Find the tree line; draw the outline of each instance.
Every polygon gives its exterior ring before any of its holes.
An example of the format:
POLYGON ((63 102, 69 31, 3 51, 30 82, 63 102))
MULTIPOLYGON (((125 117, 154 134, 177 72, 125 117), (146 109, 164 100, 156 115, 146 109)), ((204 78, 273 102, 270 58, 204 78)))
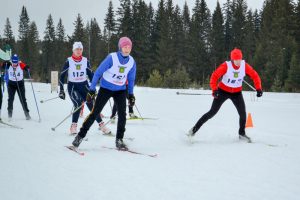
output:
POLYGON ((246 61, 256 69, 261 76, 264 91, 277 91, 300 92, 300 0, 296 2, 292 0, 265 0, 263 6, 260 10, 249 9, 246 0, 229 0, 221 6, 218 1, 213 12, 209 9, 205 0, 196 0, 192 8, 185 3, 182 9, 171 0, 160 0, 155 10, 151 2, 147 4, 144 0, 120 0, 120 5, 116 10, 110 0, 102 30, 94 17, 85 23, 79 13, 76 18, 72 35, 66 35, 62 19, 55 25, 51 13, 47 18, 45 31, 41 40, 35 22, 30 20, 26 7, 22 7, 19 21, 18 38, 13 35, 10 20, 7 18, 0 44, 3 50, 10 44, 12 51, 19 54, 21 58, 31 66, 32 74, 35 80, 45 82, 49 81, 51 71, 55 70, 60 71, 67 57, 71 55, 71 49, 74 41, 82 41, 84 45, 84 55, 88 57, 94 69, 98 66, 102 59, 106 57, 109 52, 117 51, 117 44, 119 36, 129 36, 133 41, 133 55, 137 63, 137 84, 155 87, 183 88, 192 87, 208 87, 210 75, 222 62, 229 59, 230 51, 236 47, 242 49, 246 61))

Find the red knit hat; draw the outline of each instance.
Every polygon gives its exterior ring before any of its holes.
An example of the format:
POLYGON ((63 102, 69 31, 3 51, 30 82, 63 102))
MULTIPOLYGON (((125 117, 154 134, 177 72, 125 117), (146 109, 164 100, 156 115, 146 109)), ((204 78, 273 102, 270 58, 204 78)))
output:
POLYGON ((232 50, 231 53, 231 60, 241 60, 243 56, 242 53, 243 52, 239 49, 236 48, 232 50))

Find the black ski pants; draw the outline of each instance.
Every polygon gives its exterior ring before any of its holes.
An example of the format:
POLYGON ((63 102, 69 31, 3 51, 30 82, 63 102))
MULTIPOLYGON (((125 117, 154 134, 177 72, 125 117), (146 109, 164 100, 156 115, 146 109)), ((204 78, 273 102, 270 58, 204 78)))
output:
POLYGON ((240 128, 239 129, 239 133, 240 135, 244 135, 245 133, 246 113, 245 103, 243 97, 242 92, 234 93, 229 93, 219 89, 219 97, 214 99, 211 106, 210 110, 201 117, 196 124, 193 129, 194 132, 197 132, 203 124, 213 117, 219 110, 223 103, 228 99, 230 99, 233 103, 237 110, 239 115, 239 124, 240 128))
POLYGON ((96 118, 100 114, 107 102, 112 96, 113 99, 116 104, 118 112, 118 116, 117 133, 116 138, 119 139, 123 139, 125 130, 126 120, 126 90, 116 91, 112 91, 104 88, 100 88, 94 106, 92 110, 85 120, 78 134, 79 136, 83 138, 86 136, 87 132, 94 122, 96 118))

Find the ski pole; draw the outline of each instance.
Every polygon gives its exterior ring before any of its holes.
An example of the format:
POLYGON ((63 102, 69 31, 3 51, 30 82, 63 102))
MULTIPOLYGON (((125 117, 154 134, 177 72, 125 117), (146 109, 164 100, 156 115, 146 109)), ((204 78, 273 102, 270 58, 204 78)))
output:
POLYGON ((188 93, 180 92, 176 92, 177 95, 210 95, 212 94, 208 94, 194 93, 188 93))
POLYGON ((58 98, 60 97, 55 97, 53 98, 48 99, 44 100, 41 100, 40 103, 44 103, 58 98))
POLYGON ((36 106, 39 118, 39 122, 41 122, 41 119, 39 110, 36 98, 33 86, 32 81, 31 74, 30 76, 30 71, 28 68, 27 72, 28 70, 28 73, 30 80, 31 85, 33 93, 33 94, 35 101, 36 106))
POLYGON ((244 79, 243 82, 247 84, 253 91, 256 91, 256 89, 246 81, 244 79))
POLYGON ((83 104, 82 105, 78 107, 71 113, 65 117, 62 121, 58 123, 55 127, 51 128, 52 131, 56 131, 54 130, 58 127, 72 115, 79 110, 80 110, 83 104))
POLYGON ((141 114, 137 106, 136 105, 135 103, 135 107, 139 114, 142 120, 144 120, 144 119, 141 114))

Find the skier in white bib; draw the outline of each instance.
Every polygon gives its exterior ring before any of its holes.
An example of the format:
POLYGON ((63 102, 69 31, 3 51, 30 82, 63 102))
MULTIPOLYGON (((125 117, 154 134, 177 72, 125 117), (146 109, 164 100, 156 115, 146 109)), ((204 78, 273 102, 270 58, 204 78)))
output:
POLYGON ((89 94, 88 92, 87 100, 95 98, 96 89, 95 87, 100 79, 100 87, 93 110, 91 112, 85 120, 78 134, 72 143, 74 147, 78 147, 97 117, 104 107, 108 100, 112 97, 117 106, 118 112, 118 119, 116 139, 115 143, 117 148, 125 151, 127 147, 123 140, 125 130, 126 120, 126 82, 128 79, 128 94, 129 104, 134 107, 135 99, 133 91, 136 73, 136 64, 133 58, 130 54, 132 49, 132 44, 131 40, 127 37, 121 37, 118 44, 119 50, 120 51, 109 54, 103 62, 99 66, 96 71, 91 84, 89 94))
POLYGON ((30 120, 31 118, 29 114, 29 110, 27 105, 27 101, 25 95, 24 75, 24 71, 28 71, 30 69, 28 65, 19 60, 18 54, 14 54, 11 58, 11 63, 10 61, 6 61, 2 64, 5 69, 7 80, 8 100, 8 116, 11 120, 13 112, 13 104, 16 91, 17 92, 24 112, 26 119, 26 120, 30 120))
POLYGON ((246 141, 251 142, 251 138, 247 136, 245 132, 246 116, 246 109, 245 104, 242 93, 242 84, 245 76, 248 75, 253 80, 257 93, 257 97, 261 97, 263 93, 262 91, 261 80, 259 76, 255 70, 247 63, 242 59, 242 51, 239 49, 235 49, 231 51, 231 61, 227 61, 220 65, 213 73, 210 80, 210 86, 213 92, 212 94, 214 98, 212 104, 211 109, 200 118, 193 128, 189 131, 188 136, 193 137, 203 124, 210 119, 217 113, 224 102, 228 99, 232 101, 238 112, 240 118, 239 121, 239 138, 246 141), (218 81, 222 76, 221 80, 218 85, 218 81))
MULTIPOLYGON (((89 84, 87 80, 87 75, 90 81, 94 75, 89 62, 86 57, 82 57, 83 47, 82 42, 75 42, 73 45, 73 53, 71 57, 69 57, 65 63, 60 75, 60 90, 59 97, 64 100, 65 100, 64 84, 65 76, 68 75, 68 92, 72 102, 74 106, 74 110, 78 110, 73 113, 72 119, 72 123, 70 129, 70 134, 73 135, 77 134, 77 125, 80 113, 80 109, 76 108, 79 108, 85 100, 89 90, 89 84)), ((111 131, 107 128, 99 115, 96 118, 99 125, 99 129, 105 134, 111 134, 111 131)), ((86 101, 87 107, 88 105, 89 110, 92 110, 94 101, 86 101)))

